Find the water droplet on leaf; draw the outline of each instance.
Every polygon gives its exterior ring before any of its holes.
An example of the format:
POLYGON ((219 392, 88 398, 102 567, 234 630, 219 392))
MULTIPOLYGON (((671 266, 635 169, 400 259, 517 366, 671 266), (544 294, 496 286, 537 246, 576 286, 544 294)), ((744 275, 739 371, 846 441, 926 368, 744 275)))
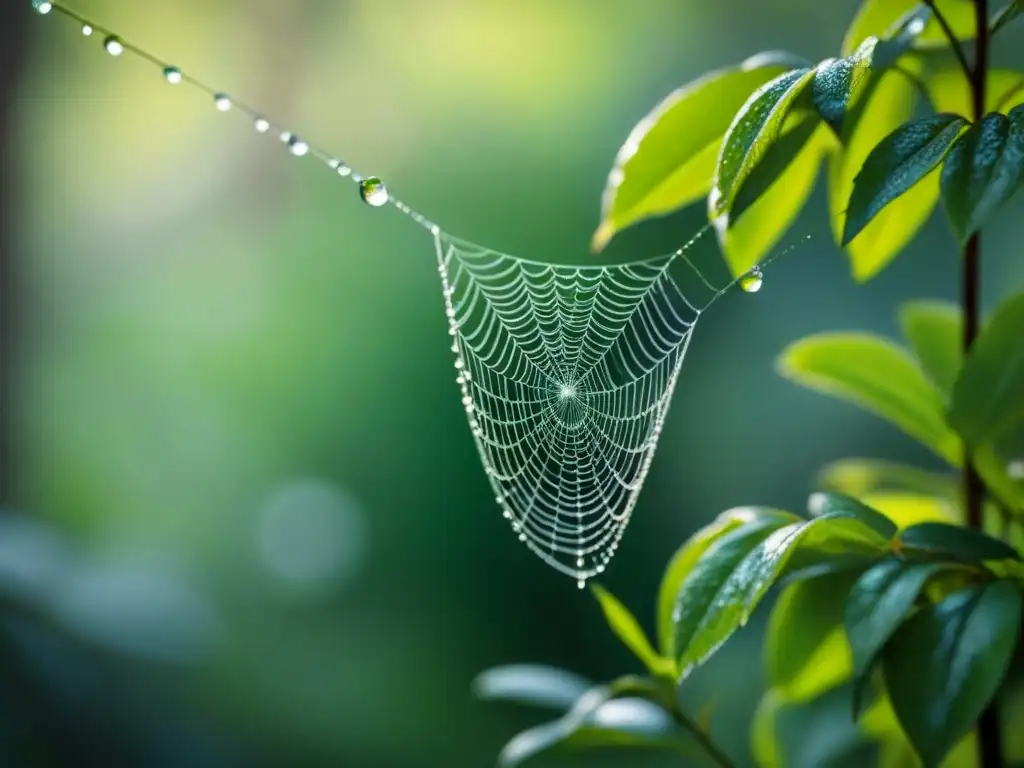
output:
POLYGON ((371 176, 360 181, 360 194, 364 202, 373 207, 379 207, 385 205, 388 201, 389 196, 385 186, 381 179, 371 176))

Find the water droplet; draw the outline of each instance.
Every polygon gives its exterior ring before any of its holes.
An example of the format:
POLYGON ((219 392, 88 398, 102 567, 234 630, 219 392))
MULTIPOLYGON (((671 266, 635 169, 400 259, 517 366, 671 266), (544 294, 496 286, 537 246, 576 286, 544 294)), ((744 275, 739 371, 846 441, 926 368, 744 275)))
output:
POLYGON ((381 179, 372 176, 364 179, 360 183, 360 194, 364 202, 373 207, 379 207, 385 205, 388 201, 389 196, 385 186, 381 179))
POLYGON ((94 31, 93 27, 90 24, 86 23, 82 26, 82 35, 88 37, 92 35, 94 31))
POLYGON ((577 586, 579 590, 584 590, 586 587, 586 580, 584 579, 579 579, 577 583, 577 586))
POLYGON ((576 561, 577 566, 579 567, 583 567, 585 563, 584 558, 582 557, 578 557, 576 561))
POLYGON ((763 283, 763 274, 759 267, 755 266, 746 274, 740 278, 739 283, 742 290, 748 293, 755 293, 759 291, 763 283))
POLYGON ((293 135, 288 142, 290 152, 295 156, 300 157, 306 155, 309 150, 309 145, 298 137, 293 135))
POLYGON ((265 133, 269 130, 270 126, 269 121, 261 117, 259 117, 254 120, 254 127, 257 132, 261 133, 265 133))
POLYGON ((232 106, 231 98, 226 95, 227 94, 219 93, 214 96, 214 103, 217 110, 222 112, 226 112, 230 110, 232 106))
POLYGON ((120 39, 114 35, 110 35, 104 39, 104 47, 107 53, 116 57, 124 53, 124 45, 120 39))
POLYGON ((337 168, 337 173, 343 177, 347 177, 351 175, 352 169, 348 165, 341 161, 337 168))
POLYGON ((520 534, 519 537, 519 541, 522 542, 526 542, 527 538, 526 534, 520 534))
POLYGON ((289 131, 282 131, 279 136, 280 140, 284 143, 290 143, 294 135, 289 131))
POLYGON ((174 66, 169 66, 163 69, 163 74, 165 79, 169 84, 176 85, 182 83, 182 73, 180 69, 174 66))
POLYGON ((33 0, 32 5, 36 12, 42 15, 48 14, 52 11, 53 7, 52 3, 44 0, 33 0))

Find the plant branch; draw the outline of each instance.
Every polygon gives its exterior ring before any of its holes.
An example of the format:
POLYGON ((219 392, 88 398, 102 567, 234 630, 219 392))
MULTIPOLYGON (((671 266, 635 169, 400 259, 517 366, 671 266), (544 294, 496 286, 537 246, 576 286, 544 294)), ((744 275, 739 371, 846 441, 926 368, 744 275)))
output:
MULTIPOLYGON (((968 80, 972 79, 973 73, 962 46, 960 42, 948 21, 937 6, 935 0, 925 0, 926 4, 939 24, 947 38, 968 80)), ((985 28, 987 34, 987 18, 986 16, 985 28)), ((981 38, 981 32, 979 26, 978 37, 981 38)))
MULTIPOLYGON (((964 251, 962 281, 962 307, 964 320, 962 344, 965 358, 977 336, 980 322, 980 292, 981 236, 977 232, 968 240, 964 251)), ((971 90, 974 121, 980 120, 985 112, 989 49, 988 0, 975 0, 976 50, 974 70, 967 68, 971 90)), ((1002 730, 997 702, 992 701, 982 714, 978 724, 978 736, 980 768, 1001 768, 1004 764, 1002 730)), ((963 492, 969 526, 980 531, 983 526, 982 514, 984 487, 981 478, 974 465, 972 446, 964 444, 963 492)), ((927 0, 942 25, 942 18, 935 9, 932 0, 927 0)))
POLYGON ((687 715, 679 705, 674 679, 667 677, 658 677, 650 692, 655 697, 655 701, 671 716, 674 722, 684 730, 690 733, 715 764, 721 768, 735 768, 734 762, 720 749, 707 732, 699 723, 687 715))

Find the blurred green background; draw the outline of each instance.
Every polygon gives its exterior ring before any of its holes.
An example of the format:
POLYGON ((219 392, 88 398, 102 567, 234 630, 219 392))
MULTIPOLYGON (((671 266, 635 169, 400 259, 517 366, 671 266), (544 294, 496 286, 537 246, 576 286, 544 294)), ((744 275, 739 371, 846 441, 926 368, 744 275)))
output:
MULTIPOLYGON (((473 701, 469 683, 485 666, 518 661, 554 663, 603 680, 636 666, 608 633, 594 601, 516 542, 494 505, 458 401, 430 238, 395 212, 361 206, 353 187, 253 131, 238 114, 219 115, 200 93, 166 86, 155 68, 133 57, 111 58, 62 16, 34 17, 26 0, 0 35, 20 51, 5 131, 5 258, 17 268, 20 322, 3 364, 14 393, 4 404, 14 462, 3 490, 0 747, 4 764, 487 766, 513 732, 539 719, 535 713, 473 701)), ((699 209, 627 231, 599 258, 586 252, 612 157, 634 123, 670 90, 706 71, 766 49, 785 48, 817 60, 836 53, 856 2, 701 0, 348 0, 171 0, 153 3, 77 0, 74 8, 282 122, 369 174, 452 233, 509 252, 551 261, 626 260, 678 247, 704 220, 699 209)), ((810 232, 812 239, 772 265, 759 295, 729 295, 701 320, 646 488, 605 583, 642 617, 651 616, 660 571, 682 539, 726 507, 753 502, 801 509, 817 468, 835 457, 869 455, 934 463, 918 447, 877 420, 783 382, 773 373, 773 358, 789 340, 818 330, 855 327, 896 334, 895 304, 904 297, 956 297, 957 255, 946 225, 936 216, 912 248, 867 286, 856 286, 828 233, 821 189, 786 242, 810 232)), ((739 758, 761 686, 757 621, 683 688, 695 711, 713 703, 715 735, 739 758)), ((988 308, 1024 280, 1019 195, 986 234, 984 294, 988 308)), ((671 760, 635 755, 547 759, 549 765, 672 765, 671 760)), ((1021 54, 1004 45, 996 58, 1020 66, 1021 54)))

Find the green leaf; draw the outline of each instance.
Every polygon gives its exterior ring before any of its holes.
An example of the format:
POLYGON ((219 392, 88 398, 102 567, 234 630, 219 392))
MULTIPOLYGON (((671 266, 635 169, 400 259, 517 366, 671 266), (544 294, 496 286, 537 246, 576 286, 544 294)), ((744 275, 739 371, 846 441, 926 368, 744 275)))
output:
POLYGON ((799 340, 784 350, 777 361, 777 368, 785 378, 817 391, 849 401, 888 420, 953 464, 960 464, 960 442, 946 423, 941 395, 904 349, 883 338, 864 333, 838 332, 821 334, 799 340))
POLYGON ((780 526, 773 524, 738 529, 718 540, 703 556, 681 587, 675 607, 675 648, 679 657, 678 674, 682 679, 709 657, 738 629, 745 624, 764 595, 783 573, 791 556, 802 544, 813 548, 827 546, 839 553, 849 550, 859 553, 868 550, 880 551, 886 548, 886 541, 858 520, 845 517, 821 517, 813 520, 780 526))
POLYGON ((968 122, 957 115, 939 114, 903 125, 880 142, 866 159, 855 180, 848 207, 842 243, 845 247, 888 204, 902 195, 936 168, 968 122))
MULTIPOLYGON (((925 87, 930 101, 935 111, 969 116, 973 115, 973 98, 970 85, 966 79, 959 63, 954 57, 948 57, 929 66, 924 78, 925 87)), ((985 112, 998 111, 1004 112, 1024 100, 1024 75, 1013 70, 993 68, 989 70, 986 80, 986 95, 985 112)))
POLYGON ((721 513, 713 522, 697 531, 677 550, 664 572, 659 589, 657 609, 657 623, 659 647, 663 656, 672 659, 677 657, 674 646, 674 627, 673 616, 676 600, 683 582, 709 547, 724 535, 742 526, 757 526, 765 523, 784 525, 800 519, 790 513, 762 507, 736 507, 721 513))
POLYGON ((895 535, 898 529, 896 525, 888 518, 876 510, 849 496, 835 493, 816 493, 811 495, 808 506, 811 513, 816 516, 851 517, 860 521, 880 535, 884 539, 889 539, 895 535))
POLYGON ((842 629, 843 611, 843 596, 847 594, 857 577, 857 573, 841 572, 795 583, 785 588, 772 611, 765 642, 765 666, 769 684, 780 692, 791 702, 806 702, 845 682, 852 671, 850 652, 842 629))
MULTIPOLYGON (((855 108, 855 113, 844 128, 843 151, 832 156, 829 163, 829 197, 832 229, 837 242, 841 240, 845 226, 847 210, 854 187, 854 180, 874 148, 881 140, 913 117, 918 96, 915 84, 900 71, 893 70, 883 73, 855 108)), ((938 199, 939 191, 937 172, 930 175, 883 209, 845 248, 851 262, 854 279, 864 282, 878 273, 914 236, 930 215, 938 199)), ((900 66, 915 76, 923 66, 916 57, 905 57, 900 66)))
MULTIPOLYGON (((923 4, 918 0, 865 0, 848 30, 843 43, 842 52, 847 55, 855 50, 866 37, 873 35, 884 38, 900 25, 907 16, 922 9, 923 4)), ((959 40, 973 39, 975 32, 973 9, 969 0, 937 0, 936 5, 950 23, 959 40)), ((947 47, 948 43, 940 26, 936 20, 930 18, 924 28, 914 41, 917 48, 947 47)))
POLYGON ((477 676, 472 685, 475 694, 479 699, 511 701, 562 710, 567 710, 589 689, 593 687, 593 683, 567 670, 541 665, 515 664, 488 669, 477 676))
POLYGON ((1024 106, 1017 106, 1008 116, 998 113, 991 113, 972 126, 952 145, 941 174, 941 190, 946 212, 957 236, 962 244, 1004 203, 1014 194, 1024 181, 1024 106))
POLYGON ((808 113, 790 115, 793 129, 784 129, 782 136, 772 144, 739 189, 731 210, 716 217, 708 210, 731 274, 737 277, 744 274, 771 252, 802 210, 814 188, 823 161, 834 144, 834 140, 817 117, 808 113))
POLYGON ((827 60, 818 65, 812 87, 812 101, 819 114, 838 136, 842 136, 843 122, 852 103, 865 86, 872 67, 872 60, 879 38, 871 36, 865 39, 851 55, 838 59, 827 60))
POLYGON ((904 335, 925 373, 946 398, 950 396, 962 362, 962 341, 963 329, 962 312, 958 306, 949 302, 930 300, 905 302, 900 309, 900 324, 904 335))
POLYGON ((1007 24, 1014 20, 1024 12, 1024 3, 1020 0, 1011 0, 1008 4, 1001 9, 993 20, 990 27, 990 34, 994 35, 1002 29, 1007 24))
POLYGON ((708 204, 713 216, 717 217, 729 210, 738 191, 755 166, 780 135, 784 122, 800 96, 810 87, 815 75, 813 70, 801 68, 792 70, 773 79, 756 90, 737 112, 723 139, 708 204))
POLYGON ((855 497, 860 497, 871 493, 896 491, 952 498, 957 494, 957 481, 952 475, 943 475, 896 462, 871 459, 850 458, 836 461, 827 465, 819 472, 817 482, 820 487, 855 497))
POLYGON ((979 446, 993 441, 1017 428, 1024 418, 1024 346, 1021 342, 1021 330, 1024 326, 1024 293, 1014 296, 1000 305, 970 349, 959 378, 954 387, 948 416, 949 422, 969 444, 979 446))
POLYGON ((853 673, 856 680, 854 709, 855 715, 860 708, 859 697, 862 686, 878 654, 903 622, 930 577, 941 567, 934 563, 908 563, 894 557, 882 561, 862 575, 850 592, 846 601, 844 622, 853 658, 853 673))
POLYGON ((591 588, 601 607, 608 625, 616 635, 655 676, 666 672, 671 673, 674 665, 671 660, 660 657, 650 644, 642 628, 629 610, 613 595, 598 584, 594 584, 591 588))
POLYGON ((956 525, 936 522, 925 522, 907 528, 900 533, 899 540, 904 549, 911 548, 943 555, 963 562, 980 564, 988 560, 1020 559, 1016 551, 1005 543, 975 530, 956 525))
POLYGON ((800 63, 800 59, 784 52, 768 52, 749 58, 737 66, 716 70, 674 91, 637 124, 618 153, 603 194, 601 223, 593 238, 592 248, 600 252, 616 233, 644 219, 669 213, 703 198, 710 189, 722 138, 737 111, 758 87, 800 63))
POLYGON ((611 699, 612 692, 604 686, 592 690, 580 698, 573 710, 561 718, 524 731, 508 742, 499 756, 498 765, 504 768, 513 768, 554 749, 620 748, 637 749, 667 749, 692 757, 696 755, 696 748, 688 735, 674 724, 669 715, 656 705, 642 698, 627 698, 611 699))
POLYGON ((1017 643, 1020 620, 1021 594, 1014 584, 1002 581, 962 590, 910 618, 888 644, 883 655, 884 672, 893 707, 903 728, 927 768, 937 767, 950 749, 969 732, 1001 684, 1017 643))

